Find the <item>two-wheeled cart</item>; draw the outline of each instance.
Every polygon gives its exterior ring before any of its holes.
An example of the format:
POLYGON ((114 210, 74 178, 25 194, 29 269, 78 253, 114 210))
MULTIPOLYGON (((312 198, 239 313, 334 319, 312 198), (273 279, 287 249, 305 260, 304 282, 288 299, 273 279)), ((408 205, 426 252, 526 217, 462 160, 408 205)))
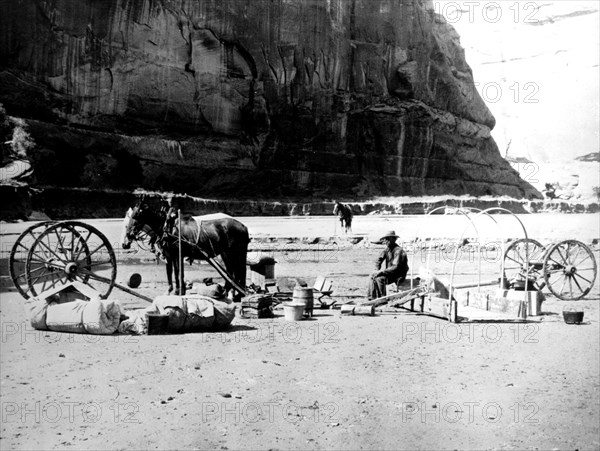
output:
POLYGON ((81 221, 45 221, 30 226, 18 237, 11 251, 9 259, 9 269, 11 278, 18 292, 26 299, 37 296, 47 291, 75 281, 83 283, 91 287, 103 298, 107 298, 114 287, 150 302, 152 299, 117 283, 117 264, 115 254, 109 240, 96 228, 81 221))

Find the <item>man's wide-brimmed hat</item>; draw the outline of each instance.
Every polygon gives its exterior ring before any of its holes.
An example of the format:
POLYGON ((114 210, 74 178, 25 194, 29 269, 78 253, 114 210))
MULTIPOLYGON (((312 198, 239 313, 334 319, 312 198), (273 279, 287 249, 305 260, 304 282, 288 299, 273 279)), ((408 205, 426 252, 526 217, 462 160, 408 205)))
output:
POLYGON ((382 235, 379 241, 381 241, 385 238, 399 238, 398 234, 397 236, 394 230, 391 230, 382 235))

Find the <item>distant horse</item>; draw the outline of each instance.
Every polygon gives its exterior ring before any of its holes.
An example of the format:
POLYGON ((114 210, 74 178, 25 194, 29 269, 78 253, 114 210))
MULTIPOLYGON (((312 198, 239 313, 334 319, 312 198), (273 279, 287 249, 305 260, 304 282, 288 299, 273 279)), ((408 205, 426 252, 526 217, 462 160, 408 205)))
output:
MULTIPOLYGON (((245 289, 246 275, 246 261, 249 236, 246 226, 239 221, 225 214, 219 213, 203 216, 183 216, 181 220, 181 253, 183 258, 204 260, 220 256, 226 271, 238 286, 245 289)), ((162 252, 165 258, 169 293, 173 292, 172 273, 176 274, 175 280, 176 294, 182 294, 184 287, 180 287, 179 270, 184 271, 179 266, 179 223, 176 210, 165 205, 153 208, 143 197, 135 206, 129 209, 125 218, 121 243, 124 249, 129 249, 132 241, 141 239, 142 231, 149 236, 151 245, 156 244, 162 252)), ((230 290, 234 286, 226 280, 225 289, 230 290)))
POLYGON ((351 231, 351 227, 353 216, 353 212, 351 206, 347 204, 340 203, 336 201, 333 210, 333 214, 339 216, 339 218, 341 225, 344 229, 346 234, 351 231))

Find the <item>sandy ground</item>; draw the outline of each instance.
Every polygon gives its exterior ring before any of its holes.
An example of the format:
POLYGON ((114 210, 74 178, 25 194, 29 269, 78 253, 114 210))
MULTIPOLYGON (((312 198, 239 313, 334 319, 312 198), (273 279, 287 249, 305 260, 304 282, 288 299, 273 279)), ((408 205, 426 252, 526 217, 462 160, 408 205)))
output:
MULTIPOLYGON (((375 317, 341 317, 339 310, 316 310, 313 320, 286 323, 280 310, 274 320, 245 320, 237 317, 228 332, 161 336, 84 336, 32 330, 24 320, 22 300, 6 277, 6 259, 13 233, 26 225, 3 225, 0 319, 2 323, 0 385, 2 411, 0 449, 600 449, 599 281, 585 301, 563 302, 547 293, 543 316, 533 317, 526 323, 488 322, 454 323, 402 310, 381 309, 375 317), (585 310, 584 324, 577 326, 563 323, 562 308, 574 305, 585 310)), ((364 239, 353 246, 343 238, 322 244, 253 243, 254 256, 268 254, 277 258, 276 274, 282 281, 301 276, 310 284, 319 273, 334 278, 335 295, 362 293, 375 256, 381 250, 364 239)), ((597 217, 554 215, 551 222, 533 215, 525 217, 536 234, 550 240, 598 236, 597 217)), ((153 297, 165 291, 163 268, 143 253, 128 256, 119 252, 119 280, 136 271, 143 275, 140 291, 153 297)), ((281 220, 276 229, 280 236, 312 237, 335 231, 331 218, 313 221, 299 218, 281 220)), ((354 229, 358 236, 392 228, 406 230, 400 219, 359 217, 354 229)), ((473 280, 478 262, 465 258, 458 266, 457 280, 473 280)), ((258 218, 248 221, 254 236, 269 236, 274 221, 258 218)), ((442 254, 430 256, 431 268, 442 276, 450 274, 451 264, 442 254)), ((110 298, 121 300, 126 308, 141 308, 147 303, 115 289, 110 298)), ((191 281, 216 274, 208 265, 195 265, 186 272, 191 281)), ((450 236, 454 218, 436 218, 437 236, 450 236)), ((114 243, 118 236, 116 222, 101 221, 96 224, 114 243)), ((482 265, 483 277, 496 277, 500 262, 491 258, 482 265)), ((422 255, 415 255, 414 266, 423 264, 422 255)))

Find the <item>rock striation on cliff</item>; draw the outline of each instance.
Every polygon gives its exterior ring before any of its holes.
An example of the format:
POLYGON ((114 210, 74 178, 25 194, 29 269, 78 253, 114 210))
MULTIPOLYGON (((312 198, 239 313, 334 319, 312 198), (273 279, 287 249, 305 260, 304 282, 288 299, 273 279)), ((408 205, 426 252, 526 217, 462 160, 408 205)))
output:
POLYGON ((0 100, 10 115, 28 119, 29 131, 39 147, 30 156, 34 185, 104 189, 129 189, 137 187, 182 192, 203 197, 242 198, 332 198, 360 199, 375 196, 463 195, 532 198, 541 197, 501 156, 490 134, 495 119, 477 93, 456 31, 435 13, 431 2, 418 0, 117 0, 33 0, 26 2, 0 1, 0 100))

